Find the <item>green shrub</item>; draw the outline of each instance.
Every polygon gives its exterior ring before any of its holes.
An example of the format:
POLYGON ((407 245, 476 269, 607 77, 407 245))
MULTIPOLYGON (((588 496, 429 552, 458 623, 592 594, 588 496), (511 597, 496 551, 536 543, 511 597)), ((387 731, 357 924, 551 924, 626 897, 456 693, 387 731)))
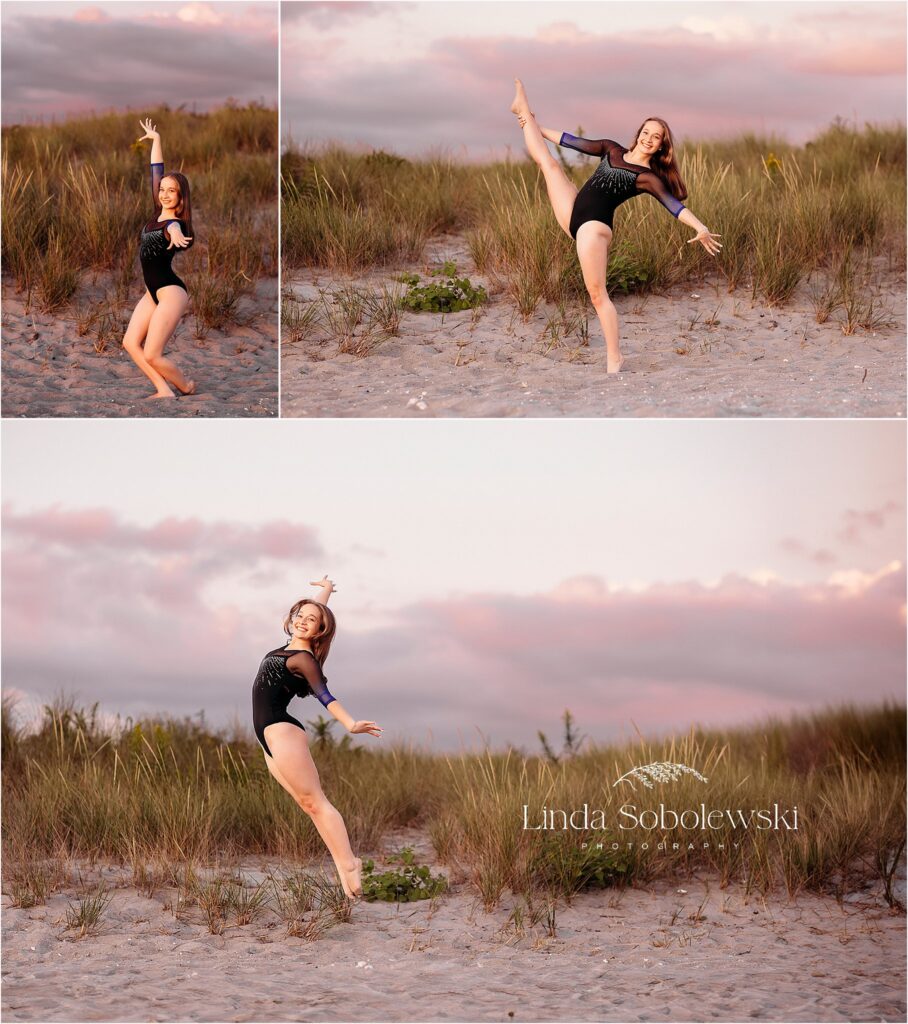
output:
POLYGON ((374 874, 375 866, 373 860, 367 860, 363 866, 363 892, 365 899, 372 901, 411 902, 432 898, 442 893, 447 888, 447 882, 443 875, 432 876, 427 866, 416 864, 412 848, 406 847, 397 854, 387 858, 389 863, 401 863, 401 869, 387 871, 380 874, 374 874))
POLYGON ((483 286, 474 286, 469 279, 456 277, 456 265, 446 261, 438 271, 432 272, 433 276, 441 276, 441 280, 421 286, 419 274, 405 273, 398 276, 396 280, 408 286, 406 293, 402 299, 403 308, 419 312, 423 311, 447 313, 460 311, 474 308, 487 302, 488 296, 483 286))

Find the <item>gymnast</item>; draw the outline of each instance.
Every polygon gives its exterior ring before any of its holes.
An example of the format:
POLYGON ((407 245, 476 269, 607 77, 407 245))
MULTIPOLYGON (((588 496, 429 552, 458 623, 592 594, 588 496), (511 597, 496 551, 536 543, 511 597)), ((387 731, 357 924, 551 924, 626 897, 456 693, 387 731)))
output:
POLYGON ((677 167, 672 136, 668 124, 660 118, 648 118, 640 128, 630 150, 610 139, 589 140, 538 126, 520 80, 515 78, 516 94, 510 109, 518 118, 529 154, 542 170, 557 223, 575 240, 584 282, 600 322, 606 343, 607 373, 618 373, 624 362, 620 349, 617 312, 606 291, 608 254, 613 236, 613 214, 618 205, 643 192, 652 195, 674 216, 698 232, 689 242, 698 241, 714 256, 721 250, 720 236, 709 231, 682 202, 688 194, 677 167), (549 150, 545 140, 598 157, 600 164, 579 191, 549 150))

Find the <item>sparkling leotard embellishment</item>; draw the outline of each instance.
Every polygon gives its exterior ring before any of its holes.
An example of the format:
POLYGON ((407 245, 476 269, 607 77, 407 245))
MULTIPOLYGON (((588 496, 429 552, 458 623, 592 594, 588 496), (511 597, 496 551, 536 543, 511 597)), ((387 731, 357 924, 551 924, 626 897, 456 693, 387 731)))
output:
MULTIPOLYGON (((143 228, 140 245, 140 259, 144 261, 152 261, 157 260, 164 256, 169 246, 165 241, 165 231, 163 230, 143 228)), ((164 229, 165 225, 161 223, 161 229, 164 229)))
POLYGON ((625 169, 613 167, 606 154, 600 162, 590 179, 590 185, 614 195, 626 195, 630 197, 636 193, 636 173, 625 169))

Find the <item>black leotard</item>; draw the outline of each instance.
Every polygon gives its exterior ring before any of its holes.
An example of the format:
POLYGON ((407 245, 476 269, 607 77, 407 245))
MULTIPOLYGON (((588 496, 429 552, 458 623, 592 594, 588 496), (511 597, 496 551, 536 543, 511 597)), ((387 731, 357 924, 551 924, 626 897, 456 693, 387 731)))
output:
POLYGON ((650 193, 677 218, 684 206, 670 191, 664 179, 656 172, 642 166, 625 162, 623 146, 609 139, 590 140, 563 133, 558 144, 587 154, 600 157, 600 164, 579 191, 575 200, 570 222, 570 233, 575 239, 579 228, 586 221, 599 221, 611 227, 614 210, 623 202, 642 192, 650 193))
POLYGON ((327 689, 327 680, 322 673, 320 664, 313 653, 307 650, 280 648, 267 653, 261 663, 253 685, 252 694, 254 731, 258 740, 267 754, 272 755, 264 739, 264 728, 277 722, 289 722, 306 732, 301 723, 287 713, 287 706, 294 696, 305 697, 312 693, 326 708, 335 699, 327 689))
POLYGON ((161 210, 158 194, 161 180, 165 177, 163 163, 151 163, 151 187, 156 210, 155 217, 144 225, 142 230, 140 245, 140 259, 145 283, 154 301, 158 304, 157 289, 169 285, 176 285, 188 292, 185 284, 174 272, 171 265, 174 254, 180 250, 175 247, 169 247, 171 240, 167 231, 169 224, 178 223, 185 235, 188 227, 185 222, 176 218, 161 221, 157 219, 161 210))

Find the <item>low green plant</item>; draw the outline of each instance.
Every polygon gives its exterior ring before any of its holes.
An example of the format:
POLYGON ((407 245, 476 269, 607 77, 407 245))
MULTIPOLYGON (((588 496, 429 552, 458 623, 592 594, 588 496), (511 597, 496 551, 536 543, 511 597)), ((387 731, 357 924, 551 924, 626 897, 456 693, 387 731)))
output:
POLYGON ((428 866, 416 864, 414 851, 409 847, 405 847, 398 854, 387 857, 388 863, 398 863, 402 866, 397 870, 391 870, 375 875, 375 866, 372 860, 365 861, 363 865, 363 897, 369 901, 412 902, 432 898, 441 894, 447 888, 447 881, 443 875, 432 876, 428 866))
POLYGON ((655 275, 643 265, 640 259, 626 253, 616 253, 610 256, 608 267, 608 289, 610 293, 619 292, 626 294, 644 290, 653 283, 655 275))
POLYGON ((558 835, 544 835, 532 858, 530 872, 535 879, 555 891, 569 895, 590 888, 605 888, 626 884, 634 875, 634 862, 627 850, 608 849, 612 836, 607 843, 601 835, 596 840, 578 844, 558 835))
POLYGON ((432 272, 432 276, 437 276, 439 280, 421 286, 419 275, 410 273, 398 275, 397 280, 407 285, 407 290, 401 300, 402 306, 408 310, 448 313, 474 308, 487 302, 488 296, 484 287, 473 285, 467 277, 456 277, 456 267, 452 262, 446 262, 438 271, 432 272))

